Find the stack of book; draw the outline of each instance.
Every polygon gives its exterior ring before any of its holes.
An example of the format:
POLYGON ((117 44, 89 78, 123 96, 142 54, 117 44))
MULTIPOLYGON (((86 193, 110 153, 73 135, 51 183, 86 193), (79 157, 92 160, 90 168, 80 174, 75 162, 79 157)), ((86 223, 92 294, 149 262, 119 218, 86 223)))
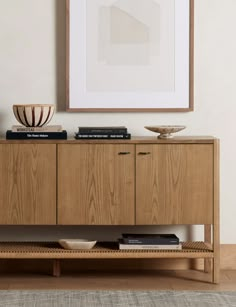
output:
POLYGON ((75 138, 78 139, 129 139, 131 138, 131 134, 130 134, 125 126, 113 126, 109 127, 105 126, 107 127, 79 127, 78 133, 75 134, 75 138))
POLYGON ((153 249, 176 250, 180 250, 182 249, 182 245, 180 242, 178 237, 174 234, 134 234, 124 233, 126 234, 122 234, 122 238, 118 240, 119 242, 119 249, 123 250, 138 249, 153 249))
POLYGON ((7 130, 6 135, 6 139, 67 139, 67 131, 63 129, 61 125, 54 125, 38 127, 27 127, 19 125, 13 125, 11 130, 7 130))

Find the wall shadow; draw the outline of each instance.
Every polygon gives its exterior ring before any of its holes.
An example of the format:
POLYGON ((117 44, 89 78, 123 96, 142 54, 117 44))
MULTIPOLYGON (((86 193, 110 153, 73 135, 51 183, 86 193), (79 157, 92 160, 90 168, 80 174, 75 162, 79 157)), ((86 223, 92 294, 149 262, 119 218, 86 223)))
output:
POLYGON ((55 0, 55 36, 56 52, 55 56, 56 62, 56 88, 57 108, 57 112, 66 112, 66 0, 55 0))

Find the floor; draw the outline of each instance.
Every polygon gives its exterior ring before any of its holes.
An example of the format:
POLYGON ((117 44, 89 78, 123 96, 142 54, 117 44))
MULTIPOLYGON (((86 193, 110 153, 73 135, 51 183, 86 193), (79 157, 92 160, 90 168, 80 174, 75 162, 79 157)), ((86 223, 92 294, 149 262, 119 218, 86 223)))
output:
POLYGON ((210 283, 208 274, 197 271, 179 271, 131 271, 127 272, 117 271, 105 271, 83 272, 74 274, 70 273, 69 274, 63 273, 61 277, 54 277, 48 274, 16 273, 0 273, 0 289, 5 289, 9 290, 14 289, 76 289, 80 290, 84 289, 99 290, 111 289, 120 290, 125 290, 129 289, 134 290, 203 290, 230 291, 236 291, 236 271, 222 271, 220 275, 220 284, 215 285, 210 283))

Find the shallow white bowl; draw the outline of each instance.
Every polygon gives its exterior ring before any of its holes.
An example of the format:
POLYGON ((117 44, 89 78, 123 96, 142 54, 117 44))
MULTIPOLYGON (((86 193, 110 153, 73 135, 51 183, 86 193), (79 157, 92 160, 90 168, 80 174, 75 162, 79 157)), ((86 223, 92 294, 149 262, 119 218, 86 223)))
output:
POLYGON ((97 241, 92 241, 85 239, 61 239, 58 241, 61 246, 66 249, 89 249, 93 248, 97 241))
POLYGON ((52 119, 54 112, 54 105, 52 104, 28 104, 24 105, 13 105, 13 112, 18 122, 24 126, 29 127, 41 127, 48 123, 52 119))

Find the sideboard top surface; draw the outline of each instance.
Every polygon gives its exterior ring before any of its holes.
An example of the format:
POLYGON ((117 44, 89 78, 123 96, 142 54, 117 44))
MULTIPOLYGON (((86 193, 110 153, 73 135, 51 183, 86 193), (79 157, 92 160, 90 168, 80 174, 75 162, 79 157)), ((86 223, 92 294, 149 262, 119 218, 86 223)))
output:
POLYGON ((160 139, 156 136, 152 137, 148 136, 133 136, 130 140, 114 139, 115 140, 109 139, 110 140, 99 139, 91 140, 87 139, 79 140, 70 137, 66 140, 55 140, 57 139, 49 140, 12 140, 0 139, 0 144, 10 144, 14 143, 15 144, 19 143, 20 144, 24 143, 29 144, 29 143, 44 144, 107 144, 105 143, 114 144, 152 144, 160 144, 191 143, 209 143, 211 144, 218 140, 216 137, 210 136, 178 136, 168 139, 160 139))

